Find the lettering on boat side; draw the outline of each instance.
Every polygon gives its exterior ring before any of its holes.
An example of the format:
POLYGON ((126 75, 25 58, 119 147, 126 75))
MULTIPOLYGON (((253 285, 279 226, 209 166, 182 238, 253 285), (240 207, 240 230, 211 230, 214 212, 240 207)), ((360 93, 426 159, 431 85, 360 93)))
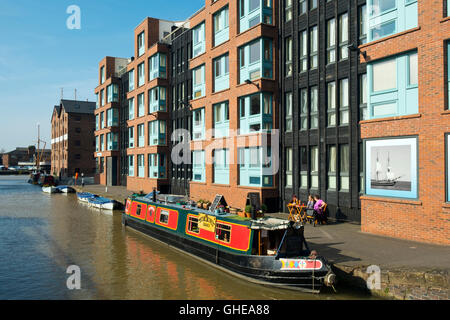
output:
POLYGON ((71 274, 68 278, 66 282, 66 285, 69 290, 74 290, 74 289, 78 290, 81 289, 81 271, 79 266, 75 265, 71 265, 67 268, 66 272, 67 274, 71 274))
POLYGON ((218 313, 222 312, 226 315, 270 315, 270 305, 246 305, 248 304, 240 305, 226 305, 221 309, 216 309, 213 307, 207 307, 193 306, 188 304, 185 306, 180 307, 179 314, 182 315, 202 315, 210 318, 214 311, 218 313))
POLYGON ((281 270, 314 270, 321 269, 323 265, 321 261, 319 260, 294 259, 280 259, 280 260, 282 264, 281 270))
POLYGON ((216 218, 208 215, 206 214, 199 214, 198 223, 200 229, 203 229, 211 232, 215 232, 216 220, 216 218))

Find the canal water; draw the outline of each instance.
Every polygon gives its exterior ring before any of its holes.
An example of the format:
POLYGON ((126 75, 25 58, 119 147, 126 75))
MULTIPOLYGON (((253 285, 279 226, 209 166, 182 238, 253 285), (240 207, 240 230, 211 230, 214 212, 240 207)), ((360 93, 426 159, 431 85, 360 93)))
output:
POLYGON ((345 292, 338 288, 339 293, 326 292, 320 295, 300 293, 295 291, 272 288, 248 283, 204 264, 198 260, 173 250, 146 236, 121 226, 121 213, 107 214, 78 202, 74 194, 65 195, 59 194, 50 195, 43 193, 39 187, 28 184, 26 176, 1 176, 0 181, 0 299, 201 299, 257 299, 366 299, 370 297, 357 293, 345 292), (66 283, 72 273, 68 274, 66 269, 72 265, 79 266, 81 273, 81 290, 69 290, 66 283))

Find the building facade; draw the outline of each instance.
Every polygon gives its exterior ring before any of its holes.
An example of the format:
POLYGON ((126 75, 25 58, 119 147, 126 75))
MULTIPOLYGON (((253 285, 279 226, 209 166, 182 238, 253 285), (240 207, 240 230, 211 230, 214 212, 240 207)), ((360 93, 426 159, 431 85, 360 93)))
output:
POLYGON ((318 194, 328 205, 328 216, 341 220, 360 221, 360 205, 359 196, 362 191, 360 157, 362 145, 359 133, 360 103, 363 99, 359 90, 360 80, 366 72, 366 65, 360 62, 356 49, 366 38, 363 20, 366 8, 365 1, 352 0, 342 1, 295 1, 285 0, 281 12, 280 33, 281 45, 279 82, 281 91, 281 145, 283 149, 281 161, 280 189, 281 208, 284 209, 294 195, 306 203, 309 194, 318 194))
POLYGON ((360 56, 367 64, 367 118, 361 122, 361 136, 364 142, 365 194, 361 198, 361 229, 365 232, 412 240, 444 244, 450 244, 450 223, 448 216, 450 212, 449 181, 449 141, 450 123, 449 100, 449 61, 450 21, 447 1, 435 0, 425 1, 385 1, 384 6, 376 7, 370 4, 367 11, 367 43, 359 47, 366 57, 360 56))
POLYGON ((54 107, 51 122, 52 127, 51 136, 51 174, 62 178, 74 176, 77 172, 86 176, 93 176, 95 172, 95 162, 93 156, 93 152, 95 148, 94 132, 95 126, 95 118, 94 114, 95 108, 95 103, 86 101, 66 100, 62 99, 60 104, 54 107))

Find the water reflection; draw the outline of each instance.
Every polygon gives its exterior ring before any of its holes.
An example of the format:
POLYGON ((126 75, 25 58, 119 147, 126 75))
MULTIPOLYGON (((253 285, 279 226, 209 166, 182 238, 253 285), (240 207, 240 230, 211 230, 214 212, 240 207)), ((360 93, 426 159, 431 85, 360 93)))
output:
POLYGON ((367 298, 352 294, 329 294, 313 295, 251 284, 216 269, 133 230, 122 226, 120 213, 107 214, 78 202, 75 195, 50 195, 42 193, 38 187, 27 184, 27 177, 0 177, 0 299, 228 299, 336 299, 367 298), (66 272, 68 266, 75 264, 81 268, 81 290, 67 290, 66 281, 69 276, 66 272))

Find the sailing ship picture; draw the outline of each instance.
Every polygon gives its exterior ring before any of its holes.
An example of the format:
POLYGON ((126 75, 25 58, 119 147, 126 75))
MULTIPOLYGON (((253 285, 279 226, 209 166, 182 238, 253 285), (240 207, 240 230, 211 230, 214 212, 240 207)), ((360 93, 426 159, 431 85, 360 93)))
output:
POLYGON ((391 144, 392 140, 382 140, 373 145, 368 145, 370 157, 370 184, 370 188, 397 191, 412 191, 412 166, 415 165, 415 157, 410 143, 399 144, 399 139, 396 139, 395 144, 391 144))

